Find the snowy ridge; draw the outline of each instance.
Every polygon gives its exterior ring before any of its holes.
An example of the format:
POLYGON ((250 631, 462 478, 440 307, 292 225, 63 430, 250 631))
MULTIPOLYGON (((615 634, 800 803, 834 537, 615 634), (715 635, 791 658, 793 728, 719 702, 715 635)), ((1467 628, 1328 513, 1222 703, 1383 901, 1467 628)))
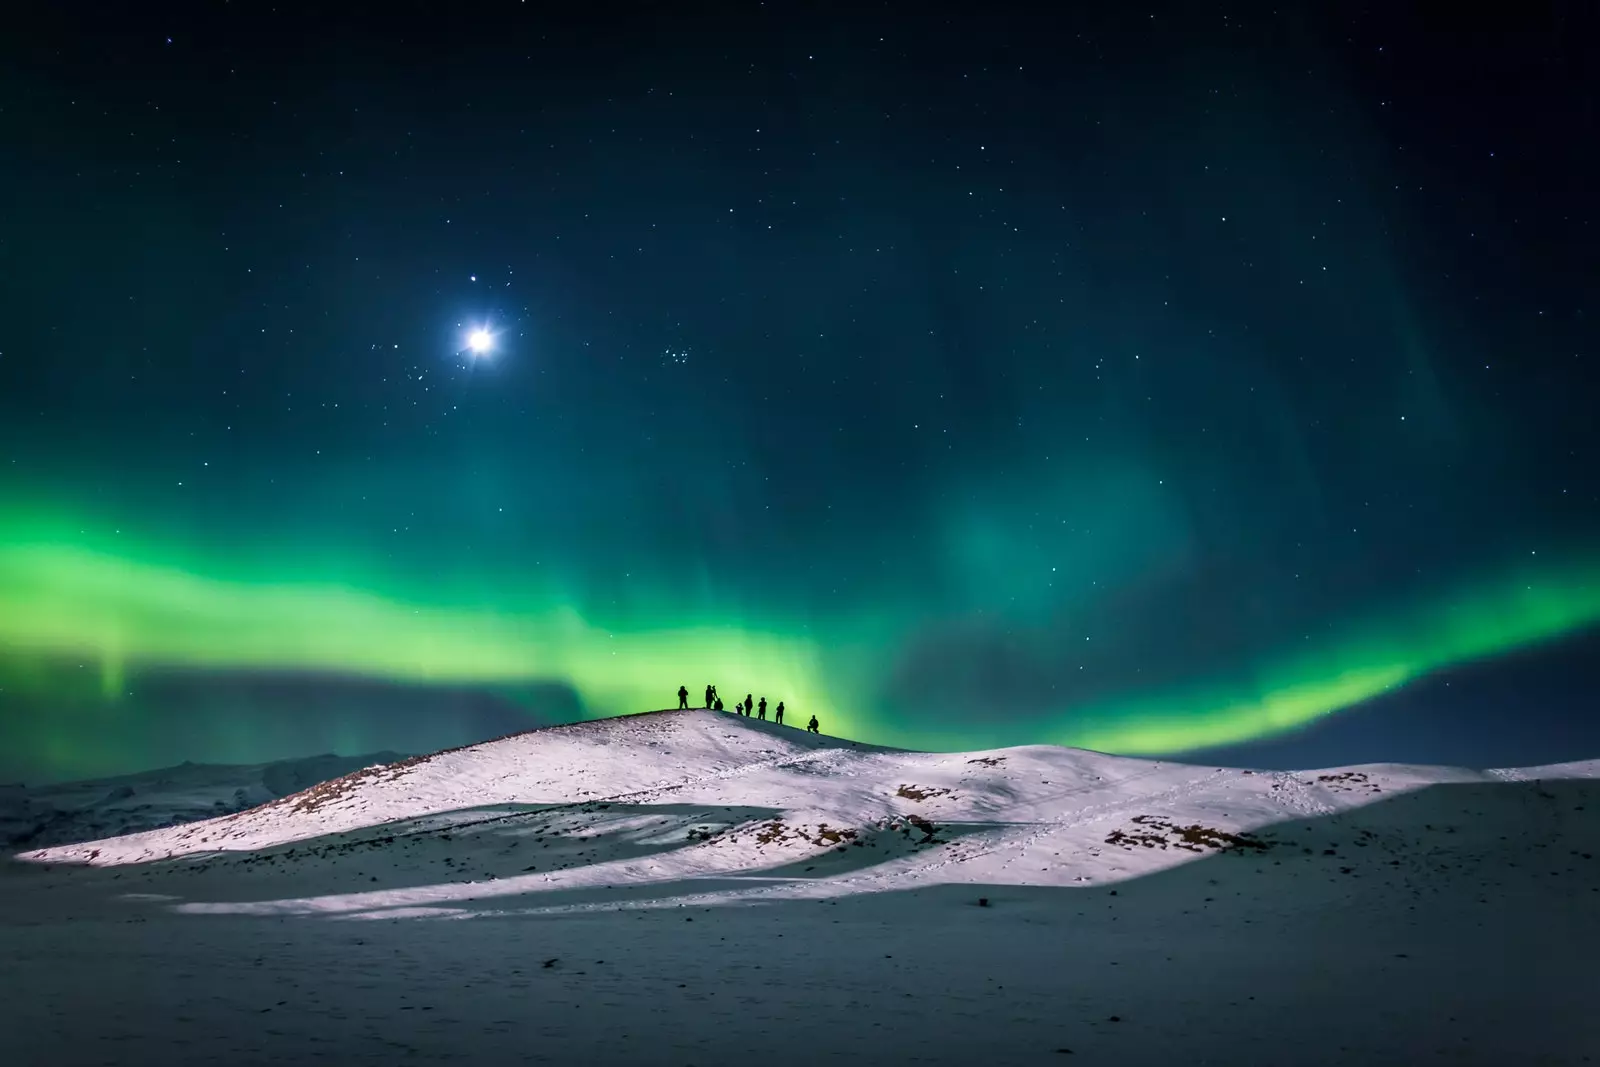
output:
POLYGON ((922 753, 872 747, 726 714, 698 710, 654 713, 533 731, 469 747, 372 767, 248 811, 186 825, 25 853, 25 861, 103 866, 176 862, 298 872, 292 886, 260 885, 259 900, 189 902, 183 909, 247 913, 460 914, 468 906, 588 908, 582 901, 540 901, 554 891, 606 889, 606 907, 626 888, 640 904, 792 896, 830 897, 949 883, 1030 886, 1106 885, 1215 853, 1260 853, 1294 844, 1294 821, 1329 817, 1435 785, 1600 777, 1600 760, 1490 772, 1390 764, 1279 773, 1126 758, 1045 745, 960 753, 922 753))

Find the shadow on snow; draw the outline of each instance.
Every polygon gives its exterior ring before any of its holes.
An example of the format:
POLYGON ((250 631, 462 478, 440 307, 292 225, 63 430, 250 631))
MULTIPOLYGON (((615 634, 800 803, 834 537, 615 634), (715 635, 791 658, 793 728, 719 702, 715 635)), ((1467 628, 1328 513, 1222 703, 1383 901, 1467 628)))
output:
POLYGON ((1139 923, 1252 922, 1251 915, 1286 908, 1332 917, 1373 893, 1402 896, 1410 907, 1443 898, 1486 911, 1519 894, 1547 892, 1587 911, 1600 931, 1600 780, 1570 779, 1535 782, 1437 784, 1329 815, 1287 818, 1252 831, 1263 846, 1190 853, 1174 851, 1177 862, 1142 875, 1117 875, 1118 848, 1132 855, 1158 848, 1141 842, 1097 845, 1106 863, 1094 881, 1078 886, 958 883, 894 887, 893 860, 936 855, 953 842, 1027 824, 996 822, 940 824, 932 835, 873 826, 828 827, 840 837, 830 840, 768 808, 596 801, 559 805, 494 805, 442 813, 250 852, 216 852, 134 866, 92 868, 81 885, 113 899, 156 902, 192 913, 364 918, 545 916, 626 908, 757 906, 798 900, 837 903, 846 895, 857 913, 900 909, 916 898, 919 909, 974 908, 979 898, 1045 922, 1082 908, 1139 909, 1139 923), (878 885, 863 877, 882 867, 887 878, 878 885), (141 881, 162 893, 138 894, 141 881))

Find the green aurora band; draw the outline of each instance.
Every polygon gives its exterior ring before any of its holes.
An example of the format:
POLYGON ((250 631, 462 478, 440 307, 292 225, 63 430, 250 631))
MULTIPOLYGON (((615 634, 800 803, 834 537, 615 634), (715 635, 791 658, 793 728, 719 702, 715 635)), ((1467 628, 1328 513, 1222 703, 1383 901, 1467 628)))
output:
POLYGON ((1600 621, 1600 565, 1581 565, 1524 570, 1348 634, 1313 651, 1283 657, 1248 685, 1194 687, 1184 692, 1144 698, 1075 714, 1064 743, 1122 754, 1162 755, 1243 742, 1285 733, 1339 710, 1357 705, 1443 668, 1555 639, 1600 621))
POLYGON ((657 626, 603 627, 545 596, 477 595, 408 599, 329 581, 227 576, 220 568, 173 564, 171 553, 131 551, 128 538, 87 535, 79 525, 18 521, 0 527, 0 650, 13 668, 30 657, 77 657, 98 665, 103 698, 113 702, 125 689, 125 673, 140 666, 323 671, 402 682, 501 685, 539 681, 566 681, 579 695, 586 715, 597 717, 662 706, 664 689, 707 679, 760 677, 766 689, 824 717, 831 732, 883 743, 949 748, 1051 742, 1125 754, 1170 755, 1285 733, 1443 668, 1562 636, 1600 621, 1600 564, 1532 563, 1427 605, 1345 631, 1314 648, 1288 653, 1253 675, 1094 706, 1062 708, 1045 721, 982 721, 956 737, 879 710, 873 697, 881 669, 881 619, 852 633, 833 627, 826 645, 814 633, 701 622, 662 612, 657 626))
POLYGON ((393 599, 334 584, 226 580, 68 544, 0 544, 0 648, 25 653, 90 657, 99 665, 103 696, 113 700, 123 691, 125 670, 140 664, 215 669, 245 668, 326 671, 404 682, 501 684, 553 680, 572 681, 592 715, 618 714, 662 705, 663 678, 757 675, 816 708, 822 704, 813 682, 819 673, 812 644, 740 628, 697 626, 629 632, 599 628, 565 607, 513 614, 481 608, 453 608, 393 599))

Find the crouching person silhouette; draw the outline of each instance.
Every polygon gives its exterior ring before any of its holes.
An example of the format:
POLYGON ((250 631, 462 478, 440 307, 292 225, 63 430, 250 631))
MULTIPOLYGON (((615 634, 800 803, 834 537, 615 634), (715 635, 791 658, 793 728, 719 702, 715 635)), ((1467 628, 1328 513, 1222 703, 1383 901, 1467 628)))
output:
POLYGON ((807 731, 813 733, 820 733, 820 726, 817 718, 814 714, 810 719, 809 723, 807 727, 807 731))

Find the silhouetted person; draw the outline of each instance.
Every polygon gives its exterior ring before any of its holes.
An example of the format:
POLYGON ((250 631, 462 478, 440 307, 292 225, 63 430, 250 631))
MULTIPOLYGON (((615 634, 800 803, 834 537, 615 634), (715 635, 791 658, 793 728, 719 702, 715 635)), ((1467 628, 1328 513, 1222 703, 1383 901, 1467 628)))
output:
POLYGON ((737 715, 744 715, 744 705, 740 703, 736 705, 735 711, 737 715))
POLYGON ((775 720, 776 724, 781 725, 783 724, 784 712, 785 709, 784 704, 781 700, 777 705, 775 711, 775 720))
POLYGON ((681 709, 687 709, 688 690, 682 685, 678 691, 679 705, 677 706, 681 709))
POLYGON ((715 687, 711 685, 707 685, 705 695, 705 707, 709 709, 713 708, 715 700, 715 687))
POLYGON ((765 697, 760 699, 758 707, 758 718, 763 721, 766 719, 767 707, 767 701, 765 697))
POLYGON ((752 695, 747 693, 744 703, 745 715, 748 716, 752 714, 755 708, 754 700, 752 695))
POLYGON ((715 710, 719 712, 724 711, 724 703, 718 696, 715 700, 715 710))
POLYGON ((818 720, 814 714, 810 719, 809 723, 807 727, 807 731, 813 733, 820 733, 820 729, 818 720))

